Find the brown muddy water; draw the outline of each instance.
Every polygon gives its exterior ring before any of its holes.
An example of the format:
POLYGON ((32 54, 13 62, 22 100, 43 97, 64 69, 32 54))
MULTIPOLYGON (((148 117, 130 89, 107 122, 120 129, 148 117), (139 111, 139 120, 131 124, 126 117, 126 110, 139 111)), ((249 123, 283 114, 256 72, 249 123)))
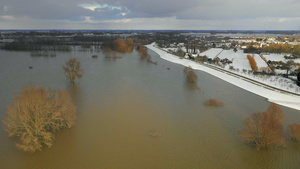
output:
MULTIPOLYGON (((97 59, 91 57, 94 53, 75 51, 68 53, 57 53, 57 57, 31 57, 29 52, 14 52, 0 51, 0 118, 4 118, 7 105, 11 104, 14 95, 20 92, 23 85, 34 83, 53 88, 67 90, 76 106, 78 118, 73 128, 64 130, 57 134, 52 148, 44 148, 43 151, 30 154, 17 150, 14 146, 14 139, 8 138, 1 123, 0 130, 0 169, 83 169, 81 168, 92 169, 98 168, 105 169, 219 169, 271 169, 300 168, 300 144, 289 142, 287 148, 275 150, 265 150, 259 152, 243 143, 237 133, 241 129, 244 118, 256 112, 261 112, 266 110, 269 103, 263 98, 236 87, 208 74, 197 71, 200 90, 196 90, 186 82, 183 72, 183 67, 160 59, 158 55, 153 52, 149 51, 154 61, 159 63, 156 65, 141 61, 137 53, 123 55, 123 59, 106 59, 99 53, 97 59), (75 86, 70 85, 64 76, 62 66, 66 60, 75 56, 82 64, 84 72, 83 78, 77 81, 75 86), (221 108, 211 108, 203 106, 204 101, 214 98, 224 102, 225 106, 221 108), (159 132, 160 137, 151 137, 150 132, 159 132), (34 69, 28 69, 30 65, 34 69)), ((285 125, 296 122, 300 124, 300 111, 282 107, 285 113, 285 125)))

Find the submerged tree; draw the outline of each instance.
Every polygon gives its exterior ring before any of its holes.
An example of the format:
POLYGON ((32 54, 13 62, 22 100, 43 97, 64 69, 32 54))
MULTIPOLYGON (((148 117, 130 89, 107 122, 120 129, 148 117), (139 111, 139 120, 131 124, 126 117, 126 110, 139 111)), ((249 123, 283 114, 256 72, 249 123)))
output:
POLYGON ((275 117, 278 122, 282 125, 283 125, 285 119, 284 117, 284 113, 282 109, 281 110, 280 106, 275 103, 271 102, 268 107, 267 110, 268 113, 275 117))
POLYGON ((283 133, 283 129, 282 125, 284 118, 283 112, 280 108, 279 106, 274 103, 271 103, 269 107, 267 112, 258 113, 254 113, 251 117, 247 117, 245 120, 243 124, 243 130, 241 130, 239 134, 243 139, 244 142, 254 145, 258 150, 265 148, 276 147, 284 146, 285 144, 285 139, 283 133))
POLYGON ((125 53, 128 51, 128 47, 126 43, 123 39, 119 38, 113 42, 114 48, 116 52, 125 53))
POLYGON ((205 101, 204 105, 206 106, 215 107, 220 107, 224 106, 224 103, 221 101, 214 99, 210 99, 206 101, 205 101))
POLYGON ((141 59, 143 59, 141 60, 147 59, 148 55, 149 57, 147 50, 141 45, 140 44, 137 48, 139 54, 141 59))
POLYGON ((142 45, 139 45, 137 48, 137 50, 139 54, 141 59, 143 60, 147 60, 148 63, 151 63, 157 65, 157 61, 153 61, 152 58, 148 53, 148 52, 147 48, 142 45))
POLYGON ((185 67, 184 70, 184 72, 187 77, 188 82, 195 83, 196 85, 198 78, 196 74, 192 68, 190 67, 185 67))
POLYGON ((64 72, 67 77, 70 81, 70 82, 74 84, 76 79, 82 77, 83 70, 82 70, 80 62, 75 58, 72 58, 65 62, 65 65, 63 65, 64 72))
POLYGON ((115 52, 122 53, 131 53, 134 49, 134 42, 131 38, 127 38, 124 42, 124 40, 120 38, 117 39, 113 41, 110 41, 104 42, 101 46, 102 51, 106 58, 113 58, 115 59, 119 58, 123 58, 119 56, 116 56, 115 52))
POLYGON ((127 52, 130 53, 134 50, 134 40, 133 42, 132 38, 127 38, 125 41, 127 45, 127 52))
POLYGON ((28 87, 24 86, 19 96, 14 99, 12 105, 8 106, 7 111, 7 115, 3 121, 5 129, 9 137, 16 137, 20 139, 16 144, 17 148, 27 152, 41 151, 43 146, 51 147, 53 143, 54 137, 54 133, 64 128, 68 128, 72 127, 75 121, 76 117, 76 109, 70 98, 69 94, 65 91, 58 91, 50 89, 46 91, 43 87, 37 86, 30 84, 28 87))
POLYGON ((300 125, 298 124, 294 124, 296 123, 289 125, 288 125, 287 129, 288 133, 291 137, 292 139, 296 141, 300 141, 300 125))

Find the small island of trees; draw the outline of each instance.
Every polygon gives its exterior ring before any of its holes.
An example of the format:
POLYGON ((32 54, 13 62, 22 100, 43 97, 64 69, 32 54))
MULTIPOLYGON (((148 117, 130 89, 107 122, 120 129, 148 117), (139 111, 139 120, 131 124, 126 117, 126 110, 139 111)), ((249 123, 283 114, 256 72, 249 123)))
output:
MULTIPOLYGON (((243 129, 238 133, 242 138, 244 142, 254 147, 258 150, 273 148, 278 148, 286 146, 286 139, 284 135, 283 125, 284 121, 284 113, 278 105, 274 103, 270 103, 270 104, 266 112, 255 113, 250 117, 246 118, 243 123, 243 129)), ((292 124, 287 127, 288 134, 292 140, 296 141, 300 141, 300 124, 292 124)))
POLYGON ((41 151, 44 146, 51 147, 53 143, 54 138, 54 134, 62 129, 67 128, 71 128, 74 124, 76 117, 76 108, 71 100, 70 96, 66 91, 62 91, 50 89, 46 90, 43 87, 31 84, 28 86, 24 86, 20 94, 16 97, 11 105, 7 109, 7 116, 3 119, 3 123, 6 131, 9 137, 14 137, 18 138, 18 142, 16 143, 16 147, 21 150, 32 153, 36 151, 41 151))
POLYGON ((133 52, 134 48, 134 41, 130 38, 128 38, 124 41, 123 39, 119 38, 113 41, 108 41, 103 43, 101 47, 101 49, 106 58, 112 58, 116 59, 119 58, 123 58, 119 56, 116 56, 116 52, 121 53, 129 53, 133 52))

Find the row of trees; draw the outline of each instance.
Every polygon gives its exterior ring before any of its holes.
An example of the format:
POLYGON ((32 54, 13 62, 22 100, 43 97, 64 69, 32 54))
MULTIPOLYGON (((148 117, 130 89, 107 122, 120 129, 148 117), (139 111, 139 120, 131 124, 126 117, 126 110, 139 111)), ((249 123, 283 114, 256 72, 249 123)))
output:
POLYGON ((197 84, 198 77, 192 68, 193 67, 185 67, 184 70, 184 72, 187 78, 188 82, 195 84, 197 84))
POLYGON ((268 46, 264 47, 264 49, 266 52, 275 53, 292 53, 292 48, 287 44, 280 43, 278 44, 269 44, 268 46))
POLYGON ((247 55, 247 58, 251 67, 251 68, 255 73, 258 69, 257 64, 253 56, 249 55, 247 55))
POLYGON ((263 48, 263 52, 264 51, 272 53, 287 53, 294 54, 299 56, 300 52, 300 45, 290 45, 288 44, 281 43, 277 44, 270 44, 267 46, 263 48))
MULTIPOLYGON (((250 117, 246 118, 243 123, 243 129, 239 133, 245 143, 255 146, 258 150, 275 147, 286 147, 286 141, 283 130, 284 114, 281 108, 275 103, 271 103, 268 108, 266 112, 255 113, 250 117)), ((296 124, 292 124, 287 127, 288 133, 293 140, 300 141, 300 125, 296 124)))
POLYGON ((141 59, 143 60, 147 60, 148 63, 151 63, 157 65, 157 61, 153 61, 152 58, 148 53, 148 52, 147 48, 142 45, 139 45, 137 48, 137 50, 139 54, 141 59))
POLYGON ((144 45, 139 45, 137 48, 139 54, 142 60, 146 59, 148 57, 148 53, 147 50, 142 46, 144 45))
POLYGON ((298 57, 300 57, 300 45, 291 45, 284 43, 280 43, 276 44, 270 44, 261 48, 257 48, 252 45, 249 45, 244 51, 244 53, 259 53, 263 52, 276 53, 283 53, 292 54, 298 57))

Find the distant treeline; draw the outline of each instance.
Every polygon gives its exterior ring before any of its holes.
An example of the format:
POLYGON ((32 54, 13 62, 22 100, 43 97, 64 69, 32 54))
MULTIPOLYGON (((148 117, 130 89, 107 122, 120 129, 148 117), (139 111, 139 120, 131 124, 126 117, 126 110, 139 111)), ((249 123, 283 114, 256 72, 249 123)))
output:
POLYGON ((270 44, 267 46, 260 48, 255 48, 254 46, 250 45, 249 45, 247 49, 244 50, 245 53, 260 53, 264 52, 269 53, 282 53, 296 55, 294 56, 300 57, 300 45, 292 45, 280 43, 278 44, 270 44))
POLYGON ((3 46, 2 45, 2 49, 12 51, 39 51, 43 50, 58 51, 71 51, 71 46, 67 45, 44 45, 32 44, 17 42, 11 42, 13 43, 8 43, 3 46))

